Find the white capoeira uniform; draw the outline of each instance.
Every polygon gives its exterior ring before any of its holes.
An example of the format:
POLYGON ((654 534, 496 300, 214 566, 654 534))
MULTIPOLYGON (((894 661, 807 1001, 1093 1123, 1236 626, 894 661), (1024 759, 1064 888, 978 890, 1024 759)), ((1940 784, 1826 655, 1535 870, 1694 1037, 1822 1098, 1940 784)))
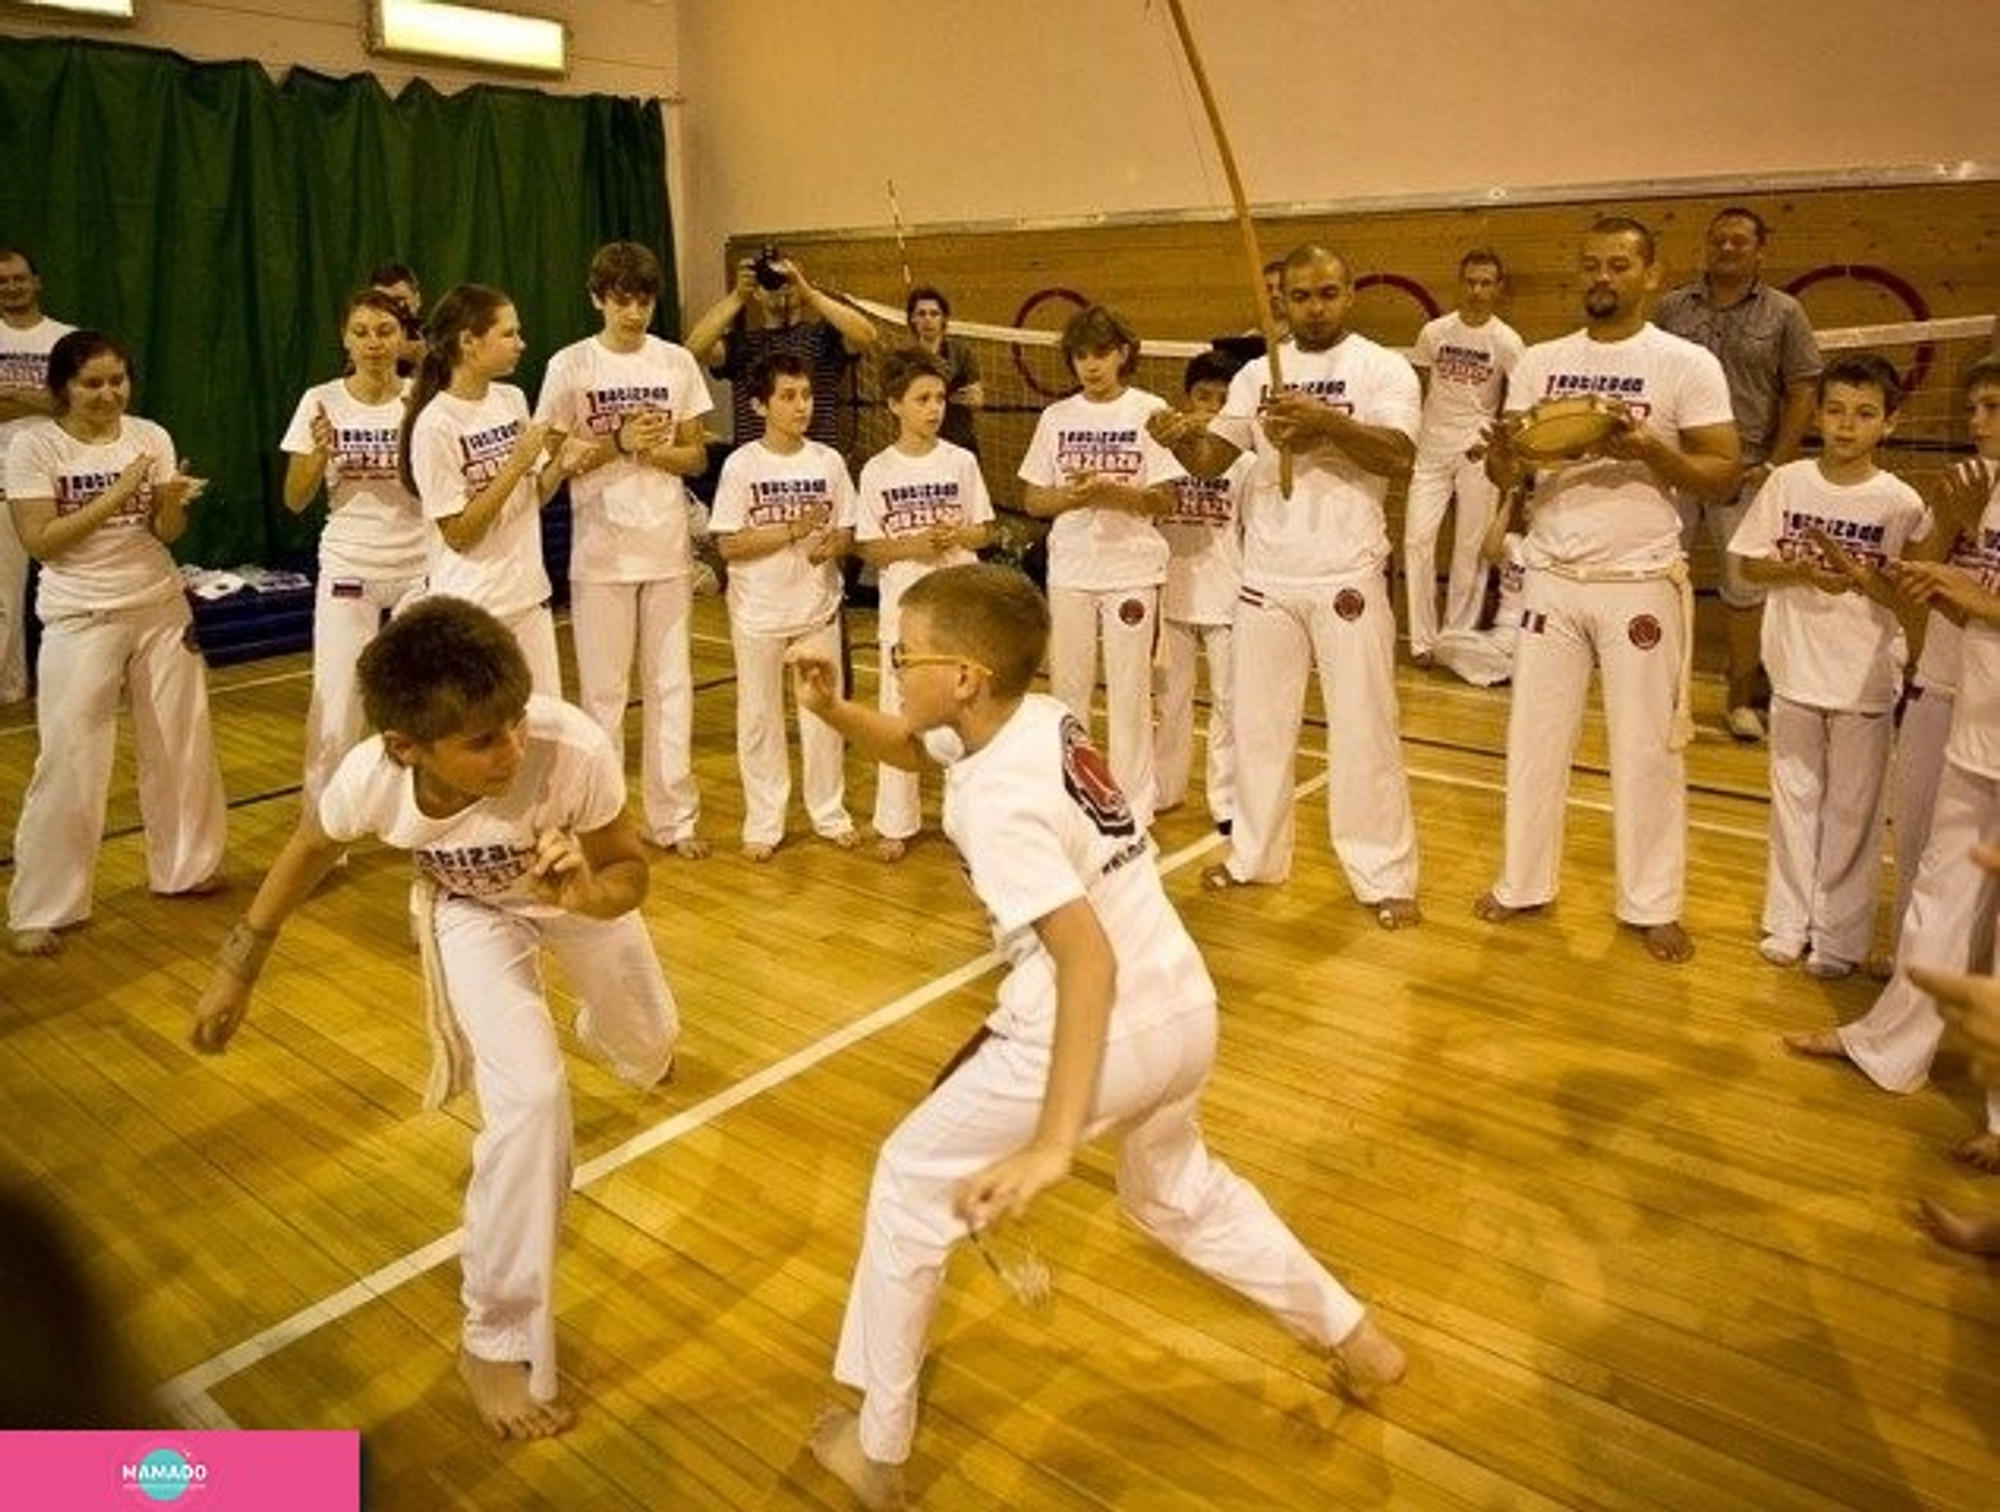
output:
MULTIPOLYGON (((1770 841, 1763 921, 1764 950, 1775 959, 1805 956, 1829 969, 1852 968, 1866 960, 1872 938, 1880 855, 1882 809, 1905 649, 1895 611, 1857 592, 1828 593, 1808 583, 1770 586, 1761 631, 1761 653, 1773 686, 1770 731, 1770 841)), ((1729 549, 1746 560, 1818 561, 1822 554, 1807 532, 1821 529, 1857 560, 1878 569, 1930 534, 1931 515, 1913 488, 1887 471, 1850 485, 1828 482, 1814 460, 1781 465, 1758 492, 1729 549)))
POLYGON ((551 605, 551 586, 543 557, 537 475, 539 463, 519 480, 483 537, 463 553, 453 548, 436 526, 463 513, 469 500, 500 474, 530 420, 523 391, 513 385, 494 382, 481 400, 465 400, 442 390, 419 414, 409 439, 410 468, 426 518, 430 520, 429 593, 462 598, 491 612, 514 634, 528 662, 535 692, 561 697, 560 670, 551 605))
MULTIPOLYGON (((976 456, 951 442, 939 441, 927 453, 914 457, 892 444, 864 463, 857 488, 856 540, 890 540, 925 533, 937 527, 981 526, 994 520, 993 508, 976 456)), ((957 547, 929 561, 899 560, 880 567, 878 574, 878 639, 883 650, 878 699, 880 710, 893 715, 901 710, 900 687, 888 664, 888 649, 900 640, 900 598, 912 583, 937 568, 976 561, 973 552, 957 547)), ((878 763, 873 828, 884 839, 908 839, 921 829, 920 774, 878 763)))
POLYGON ((633 1087, 650 1088, 668 1072, 680 1027, 677 1007, 639 909, 602 921, 535 902, 528 874, 539 834, 551 829, 591 832, 617 821, 626 801, 622 771, 603 734, 582 711, 537 694, 527 703, 525 756, 510 790, 443 819, 427 817, 416 803, 412 770, 389 758, 377 734, 344 758, 320 798, 319 823, 329 838, 349 843, 371 836, 412 853, 450 1013, 468 1046, 481 1123, 473 1148, 462 1257, 465 1349, 482 1360, 529 1363, 531 1395, 547 1401, 557 1395, 553 1274, 560 1218, 572 1178, 573 1127, 564 1063, 541 977, 540 949, 554 953, 579 1001, 574 1030, 579 1041, 633 1087))
MULTIPOLYGON (((646 834, 662 847, 695 838, 700 801, 692 765, 693 676, 691 662, 692 551, 687 490, 681 477, 625 455, 570 480, 573 529, 570 563, 571 624, 579 681, 579 704, 603 727, 623 761, 625 713, 636 652, 642 716, 641 795, 646 834)), ((535 419, 550 421, 570 436, 595 440, 613 436, 628 415, 650 412, 668 416, 675 430, 714 408, 698 364, 684 348, 648 334, 637 352, 615 353, 597 336, 567 346, 550 359, 538 399, 535 419)))
MULTIPOLYGON (((1935 609, 1927 615, 1921 651, 1904 696, 1904 705, 1896 741, 1891 818, 1896 878, 1890 953, 1899 949, 1902 928, 1928 839, 1951 724, 1961 661, 1961 628, 1935 609)), ((1953 542, 1945 560, 1969 573, 1980 570, 1977 534, 1953 542)), ((1984 918, 1977 928, 1972 959, 1985 960, 1993 939, 1992 919, 1984 918)), ((1996 481, 1994 497, 2000 497, 2000 481, 1996 481)))
POLYGON ((115 438, 95 444, 78 441, 52 420, 37 422, 16 436, 6 458, 10 505, 53 499, 59 516, 72 513, 108 489, 137 457, 150 458, 149 480, 117 514, 43 565, 37 604, 42 633, 37 662, 37 756, 18 822, 7 911, 13 932, 60 929, 88 918, 114 759, 120 691, 129 698, 137 749, 138 798, 145 834, 149 888, 160 895, 186 892, 213 878, 221 867, 226 834, 226 802, 211 730, 204 671, 179 570, 151 529, 151 489, 177 475, 177 453, 169 433, 153 422, 126 415, 115 438))
MULTIPOLYGON (((1394 673, 1395 629, 1386 572, 1390 550, 1383 509, 1389 481, 1328 450, 1294 455, 1292 495, 1281 493, 1278 454, 1255 417, 1269 385, 1270 361, 1259 357, 1237 373, 1211 431, 1256 458, 1244 495, 1243 577, 1234 629, 1237 784, 1228 871, 1239 882, 1281 882, 1289 875, 1294 849, 1294 774, 1309 672, 1316 664, 1327 723, 1330 837, 1355 898, 1366 904, 1417 896, 1418 842, 1399 740, 1394 673)), ((1304 353, 1288 342, 1280 351, 1285 386, 1315 395, 1363 424, 1389 427, 1415 438, 1420 414, 1419 381, 1404 358, 1352 332, 1324 352, 1304 353)))
MULTIPOLYGON (((1610 751, 1618 919, 1639 929, 1677 922, 1682 912, 1686 845, 1686 657, 1692 631, 1678 509, 1671 491, 1644 464, 1605 458, 1546 468, 1538 472, 1524 551, 1527 567, 1508 733, 1505 856, 1492 896, 1506 908, 1528 908, 1552 902, 1558 891, 1570 764, 1581 730, 1593 662, 1600 667, 1610 751)), ((1510 379, 1508 410, 1523 410, 1544 399, 1599 394, 1624 402, 1642 423, 1673 445, 1684 430, 1734 423, 1722 368, 1707 350, 1648 325, 1624 341, 1596 342, 1584 330, 1528 348, 1510 379)))
MULTIPOLYGON (((1122 509, 1084 507, 1054 518, 1048 538, 1048 596, 1051 614, 1049 662, 1051 692, 1089 726, 1101 639, 1106 696, 1108 760, 1143 827, 1150 827, 1156 804, 1151 680, 1159 630, 1159 593, 1166 576, 1168 546, 1150 518, 1122 509)), ((1090 473, 1143 490, 1185 476, 1185 468, 1146 431, 1146 417, 1167 405, 1158 395, 1130 386, 1110 401, 1096 402, 1078 393, 1043 410, 1017 474, 1024 483, 1054 489, 1090 473)))
MULTIPOLYGON (((28 688, 26 648, 27 638, 29 559, 7 507, 4 478, 0 478, 0 706, 27 698, 28 688)), ((17 328, 0 319, 0 387, 28 388, 46 393, 48 357, 57 341, 74 328, 44 316, 31 326, 17 328)), ((0 422, 0 474, 13 438, 46 417, 30 414, 0 422)))
POLYGON ((1235 808, 1235 767, 1233 625, 1242 572, 1242 498, 1254 460, 1245 454, 1218 478, 1183 477, 1175 482, 1175 505, 1156 525, 1170 547, 1161 608, 1163 656, 1156 696, 1155 767, 1159 810, 1176 807, 1187 799, 1195 736, 1195 693, 1200 663, 1206 663, 1209 694, 1204 792, 1210 817, 1220 826, 1232 826, 1235 808))
POLYGON ((1192 1264, 1269 1310, 1296 1336, 1322 1348, 1336 1344, 1362 1323, 1363 1307, 1314 1259, 1253 1186, 1212 1156, 1202 1139, 1198 1110, 1216 1046, 1216 993, 1199 952, 1166 897, 1146 837, 1073 713, 1052 697, 1032 694, 983 748, 955 758, 952 732, 933 732, 925 742, 947 765, 945 822, 1009 965, 985 1039, 898 1127, 882 1146, 871 1186, 862 1242, 836 1354, 834 1376, 863 1393, 858 1436, 867 1457, 890 1464, 906 1460, 915 1430, 920 1368, 948 1254, 966 1230, 952 1208, 956 1185, 1031 1139, 1045 1096, 1058 1008, 1053 961, 1035 933, 1034 922, 1082 899, 1095 911, 1117 960, 1116 989, 1087 1137, 1117 1138, 1119 1200, 1140 1227, 1192 1264))
POLYGON ((421 505, 401 484, 397 459, 405 405, 401 396, 373 405, 360 402, 339 379, 310 388, 302 397, 280 444, 288 455, 309 456, 317 450, 312 422, 323 410, 335 434, 325 473, 328 513, 319 541, 319 573, 315 595, 312 686, 304 745, 303 799, 312 808, 337 762, 361 737, 366 724, 355 670, 357 660, 387 618, 423 591, 428 555, 428 532, 421 505))
POLYGON ((1508 376, 1524 349, 1520 336, 1496 315, 1474 326, 1455 311, 1424 324, 1409 357, 1414 366, 1429 373, 1413 470, 1407 491, 1404 548, 1410 648, 1415 655, 1434 655, 1441 630, 1436 599, 1436 546, 1444 515, 1454 496, 1457 504, 1442 626, 1443 632, 1476 633, 1482 604, 1485 573, 1479 550, 1498 497, 1481 464, 1468 458, 1467 451, 1499 410, 1508 376))
MULTIPOLYGON (((737 756, 745 797, 743 844, 776 846, 783 837, 791 784, 785 729, 786 656, 794 649, 840 664, 841 577, 835 562, 812 564, 803 539, 757 558, 730 561, 726 594, 737 677, 737 756)), ((715 535, 803 521, 815 527, 854 528, 854 489, 841 455, 822 443, 806 441, 797 452, 779 453, 761 439, 739 446, 725 461, 712 501, 710 527, 715 535)), ((802 792, 808 817, 817 833, 830 839, 852 833, 853 825, 844 803, 844 741, 837 731, 810 710, 798 710, 802 792)))
MULTIPOLYGON (((1903 924, 1892 977, 1866 1015, 1839 1028, 1846 1056, 1885 1091, 1911 1092, 1924 1085, 1944 1027, 1933 998, 1910 981, 1906 968, 1917 963, 1957 973, 1994 964, 1972 956, 1979 929, 1991 927, 2000 886, 1973 858, 1974 847, 2000 845, 2000 625, 1974 619, 1965 626, 1961 644, 1960 680, 1929 834, 1903 924)), ((1978 530, 1976 576, 1987 593, 2000 592, 2000 493, 1984 511, 1978 530)), ((2000 1089, 1986 1095, 1987 1129, 2000 1134, 2000 1089)))

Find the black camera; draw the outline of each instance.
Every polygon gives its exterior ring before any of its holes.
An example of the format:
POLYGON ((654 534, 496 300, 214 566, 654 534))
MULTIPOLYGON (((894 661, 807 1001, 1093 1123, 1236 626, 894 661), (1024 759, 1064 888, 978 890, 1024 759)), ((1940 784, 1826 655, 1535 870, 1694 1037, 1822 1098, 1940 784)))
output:
POLYGON ((758 285, 768 291, 777 292, 789 286, 790 278, 782 266, 785 257, 776 243, 767 243, 761 247, 753 262, 753 274, 758 285))

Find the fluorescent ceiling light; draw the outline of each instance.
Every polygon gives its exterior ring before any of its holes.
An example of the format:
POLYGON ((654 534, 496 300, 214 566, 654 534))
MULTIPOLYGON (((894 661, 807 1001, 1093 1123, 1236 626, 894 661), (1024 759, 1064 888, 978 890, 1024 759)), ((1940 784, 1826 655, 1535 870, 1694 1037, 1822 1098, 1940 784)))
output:
POLYGON ((102 18, 129 20, 134 18, 134 0, 23 0, 26 4, 38 8, 66 11, 102 18))
POLYGON ((415 0, 371 0, 371 47, 380 52, 479 63, 538 74, 559 75, 566 73, 566 35, 562 22, 480 7, 415 0))

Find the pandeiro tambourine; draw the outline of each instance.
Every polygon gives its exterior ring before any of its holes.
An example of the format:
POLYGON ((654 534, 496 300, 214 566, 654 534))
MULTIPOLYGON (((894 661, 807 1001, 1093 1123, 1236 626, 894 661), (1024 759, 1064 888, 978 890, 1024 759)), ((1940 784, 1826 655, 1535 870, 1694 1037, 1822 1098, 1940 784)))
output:
POLYGON ((1573 460, 1586 454, 1616 430, 1626 410, 1615 402, 1594 394, 1544 400, 1524 412, 1512 427, 1512 448, 1520 458, 1531 463, 1573 460))

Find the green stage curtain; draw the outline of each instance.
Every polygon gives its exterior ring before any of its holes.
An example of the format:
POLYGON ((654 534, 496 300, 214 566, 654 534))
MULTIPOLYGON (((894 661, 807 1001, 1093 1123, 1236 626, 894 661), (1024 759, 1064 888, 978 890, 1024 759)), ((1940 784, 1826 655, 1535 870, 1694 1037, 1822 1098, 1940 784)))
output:
POLYGON ((598 327, 584 288, 589 258, 603 241, 629 237, 653 247, 668 270, 658 326, 678 330, 660 102, 481 86, 447 97, 418 81, 392 100, 373 77, 331 78, 296 69, 279 85, 256 62, 198 63, 157 50, 62 39, 7 41, 0 53, 0 240, 34 256, 51 316, 113 332, 133 347, 138 373, 134 410, 168 426, 194 474, 211 480, 176 555, 211 566, 309 564, 318 511, 296 519, 281 506, 279 438, 302 390, 342 370, 336 325, 340 300, 392 257, 416 267, 429 301, 458 281, 488 282, 509 292, 519 308, 530 349, 514 379, 533 396, 548 354, 598 327))

